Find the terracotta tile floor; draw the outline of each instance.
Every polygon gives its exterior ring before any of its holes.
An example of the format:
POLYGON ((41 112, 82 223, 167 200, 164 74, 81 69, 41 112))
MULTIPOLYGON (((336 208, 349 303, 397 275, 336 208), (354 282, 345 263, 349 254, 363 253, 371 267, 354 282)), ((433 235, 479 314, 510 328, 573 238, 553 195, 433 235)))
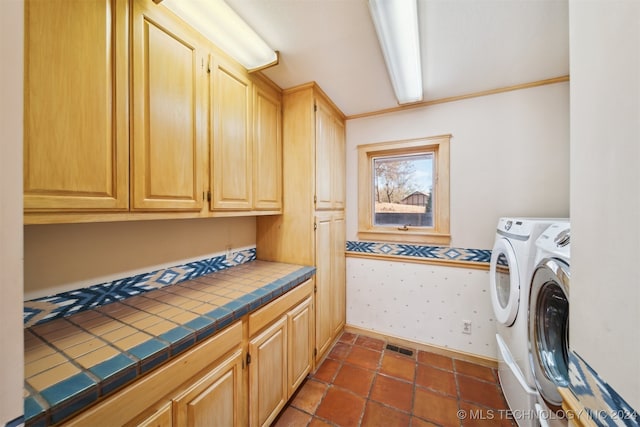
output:
POLYGON ((496 370, 464 361, 432 353, 414 350, 411 356, 387 349, 386 342, 362 335, 344 333, 316 372, 308 377, 273 424, 277 427, 320 426, 378 426, 382 427, 463 426, 517 426, 509 417, 506 404, 499 385, 496 370))

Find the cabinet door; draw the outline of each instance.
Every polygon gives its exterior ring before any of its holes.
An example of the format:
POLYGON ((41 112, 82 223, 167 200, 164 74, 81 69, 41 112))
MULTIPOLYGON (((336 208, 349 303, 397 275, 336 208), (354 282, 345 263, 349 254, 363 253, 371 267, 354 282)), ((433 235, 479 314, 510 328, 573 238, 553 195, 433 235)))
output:
POLYGON ((292 395, 298 387, 304 380, 311 369, 313 336, 312 325, 312 309, 311 298, 310 296, 287 313, 287 323, 289 339, 288 362, 288 396, 292 395))
POLYGON ((342 210, 345 208, 346 176, 346 157, 345 134, 345 126, 342 120, 334 117, 333 124, 334 129, 333 134, 332 146, 333 154, 333 182, 332 205, 334 209, 342 210))
POLYGON ((316 357, 316 361, 320 360, 331 344, 333 331, 332 318, 333 314, 331 289, 332 285, 332 254, 333 250, 332 237, 332 218, 331 214, 320 214, 316 216, 316 232, 315 236, 316 240, 316 273, 315 278, 316 282, 315 305, 315 340, 317 352, 316 357))
POLYGON ((250 426, 269 426, 287 402, 287 316, 283 316, 266 330, 250 341, 249 346, 249 353, 251 357, 249 368, 249 422, 250 426))
POLYGON ((128 97, 127 2, 123 0, 103 0, 76 2, 65 0, 25 1, 24 195, 24 210, 55 211, 109 210, 128 210, 128 138, 128 97))
POLYGON ((241 408, 242 380, 242 353, 240 349, 234 353, 196 383, 175 399, 173 403, 176 425, 183 427, 238 426, 242 424, 241 408))
POLYGON ((332 222, 332 250, 331 254, 332 260, 331 275, 332 273, 331 290, 331 296, 332 300, 331 304, 332 310, 331 320, 332 336, 335 337, 340 333, 346 322, 346 264, 345 251, 346 247, 345 222, 344 213, 333 215, 332 222))
POLYGON ((133 195, 132 210, 200 210, 203 202, 202 189, 201 144, 200 140, 202 105, 201 82, 204 77, 203 58, 196 44, 198 39, 192 30, 173 17, 160 5, 156 5, 150 0, 134 0, 132 22, 132 95, 132 191, 133 195))
POLYGON ((317 99, 315 117, 316 122, 315 135, 315 157, 316 164, 315 185, 316 209, 320 210, 333 208, 333 195, 334 179, 333 142, 335 129, 333 125, 333 120, 331 111, 328 105, 324 103, 321 99, 317 99))
POLYGON ((254 167, 253 185, 254 191, 254 208, 258 210, 282 210, 282 163, 281 96, 273 89, 268 87, 263 83, 255 82, 254 87, 254 167))
POLYGON ((211 184, 212 193, 211 210, 250 210, 252 206, 252 181, 253 173, 251 119, 250 113, 251 85, 248 74, 240 65, 225 60, 218 56, 209 59, 212 65, 211 78, 212 115, 211 184))

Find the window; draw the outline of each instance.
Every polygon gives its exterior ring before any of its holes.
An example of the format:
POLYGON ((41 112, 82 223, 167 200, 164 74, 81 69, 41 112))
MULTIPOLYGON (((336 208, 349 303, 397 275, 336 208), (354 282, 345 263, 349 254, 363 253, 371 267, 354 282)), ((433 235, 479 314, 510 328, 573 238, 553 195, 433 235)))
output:
POLYGON ((444 135, 419 139, 362 145, 358 147, 358 166, 359 170, 358 187, 359 192, 358 203, 359 230, 358 237, 364 240, 375 240, 423 243, 440 245, 449 244, 450 240, 449 227, 449 149, 450 135, 444 135))

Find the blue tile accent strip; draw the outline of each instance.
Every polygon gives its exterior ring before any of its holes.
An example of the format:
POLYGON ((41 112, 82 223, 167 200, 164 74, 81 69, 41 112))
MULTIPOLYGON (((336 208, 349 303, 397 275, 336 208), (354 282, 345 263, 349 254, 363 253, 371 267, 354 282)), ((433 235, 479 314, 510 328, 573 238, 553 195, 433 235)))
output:
POLYGON ((23 426, 24 424, 24 416, 22 416, 10 421, 5 424, 5 427, 16 427, 23 426))
POLYGON ((465 262, 477 264, 479 263, 489 265, 491 256, 491 250, 480 249, 458 248, 406 244, 383 242, 347 241, 346 248, 347 252, 389 256, 408 257, 441 261, 446 261, 465 262))
POLYGON ((640 426, 640 414, 629 405, 610 385, 600 378, 593 368, 586 363, 577 353, 570 351, 569 358, 569 387, 594 422, 600 426, 623 426, 636 427, 640 426))
POLYGON ((23 319, 24 327, 28 327, 97 307, 113 302, 120 301, 136 295, 226 269, 255 260, 256 256, 256 247, 238 251, 228 256, 222 255, 147 273, 124 278, 110 282, 99 284, 82 289, 61 293, 51 296, 25 301, 24 306, 23 319))

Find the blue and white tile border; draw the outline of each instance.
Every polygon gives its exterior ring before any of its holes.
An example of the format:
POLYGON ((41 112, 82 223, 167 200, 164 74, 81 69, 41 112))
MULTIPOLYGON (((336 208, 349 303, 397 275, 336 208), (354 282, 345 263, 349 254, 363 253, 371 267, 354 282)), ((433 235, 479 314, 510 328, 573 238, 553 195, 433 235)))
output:
POLYGON ((107 304, 167 286, 246 263, 256 259, 256 247, 233 251, 229 256, 225 254, 150 272, 136 275, 72 291, 64 292, 51 296, 24 301, 23 323, 25 328, 107 304))
POLYGON ((346 248, 347 254, 351 253, 358 254, 411 258, 418 260, 428 260, 441 262, 464 263, 469 263, 473 265, 485 265, 488 269, 491 256, 491 250, 479 249, 458 248, 438 246, 430 246, 415 244, 380 242, 358 241, 347 241, 346 248))
POLYGON ((569 388, 579 401, 594 422, 600 426, 640 426, 640 414, 635 410, 608 384, 600 378, 593 368, 586 363, 577 353, 570 351, 569 358, 569 388))

